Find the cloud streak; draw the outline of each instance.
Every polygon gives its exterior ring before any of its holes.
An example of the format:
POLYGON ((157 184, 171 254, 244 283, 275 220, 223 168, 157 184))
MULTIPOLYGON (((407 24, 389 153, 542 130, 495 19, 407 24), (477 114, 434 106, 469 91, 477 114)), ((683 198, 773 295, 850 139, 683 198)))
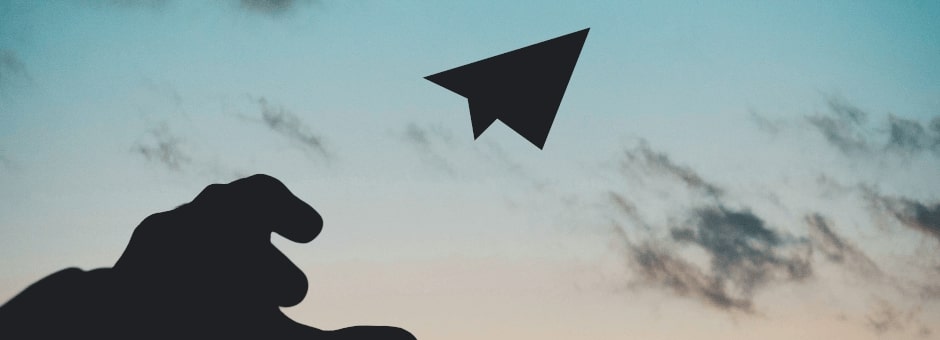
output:
POLYGON ((749 297, 754 289, 770 281, 783 280, 800 280, 808 277, 813 273, 808 257, 808 247, 800 247, 803 252, 797 251, 784 254, 793 245, 806 245, 805 240, 786 240, 777 232, 769 228, 761 218, 746 210, 735 210, 719 205, 711 207, 704 207, 694 210, 691 220, 685 226, 672 228, 671 233, 672 239, 680 244, 689 244, 704 248, 711 256, 711 270, 719 280, 732 282, 744 297, 749 297))
POLYGON ((900 117, 892 114, 888 115, 885 126, 872 128, 868 127, 868 120, 869 114, 838 97, 830 96, 827 100, 828 112, 806 117, 811 126, 818 130, 829 143, 846 155, 869 155, 877 152, 890 153, 897 153, 910 156, 928 152, 940 157, 940 116, 935 117, 926 125, 916 120, 900 117), (887 132, 886 140, 880 140, 879 133, 887 132))
POLYGON ((321 136, 310 131, 306 124, 298 116, 287 110, 284 107, 271 105, 263 96, 257 100, 261 111, 261 119, 265 126, 274 132, 288 139, 302 147, 306 152, 315 154, 328 159, 331 157, 331 153, 325 147, 321 136))
POLYGON ((869 147, 865 132, 863 128, 866 122, 869 114, 835 96, 831 96, 827 99, 828 113, 806 117, 807 121, 812 125, 819 130, 829 143, 833 145, 845 154, 854 154, 869 151, 869 147))
POLYGON ((0 49, 0 89, 2 89, 13 82, 30 79, 30 77, 25 64, 13 50, 5 49, 0 49))
POLYGON ((251 11, 269 15, 279 15, 290 11, 296 8, 301 4, 308 4, 314 1, 290 0, 240 0, 239 3, 242 8, 251 11))
POLYGON ((700 190, 706 194, 716 198, 722 194, 722 190, 715 185, 707 182, 701 178, 698 174, 688 167, 680 166, 674 163, 666 154, 653 151, 645 141, 641 141, 637 147, 632 150, 625 151, 624 155, 623 166, 627 167, 639 165, 652 172, 667 174, 679 180, 692 190, 700 190))
POLYGON ((934 117, 928 127, 924 127, 920 122, 891 115, 890 114, 888 123, 889 139, 885 149, 892 150, 897 150, 909 154, 914 154, 927 151, 935 152, 940 156, 940 117, 934 117))
MULTIPOLYGON (((297 10, 302 5, 308 5, 314 3, 314 0, 234 0, 218 1, 211 1, 224 6, 236 7, 247 12, 267 15, 275 17, 297 10)), ((161 10, 173 1, 169 0, 86 0, 86 4, 96 7, 137 8, 143 8, 155 10, 161 10)))
POLYGON ((640 172, 624 171, 632 176, 665 178, 692 191, 704 194, 687 206, 677 202, 665 202, 679 207, 679 211, 668 223, 651 223, 640 214, 643 207, 639 207, 625 195, 614 190, 608 192, 609 201, 620 216, 626 216, 626 224, 637 227, 631 235, 618 221, 614 237, 622 245, 627 262, 632 269, 637 283, 663 288, 681 297, 692 298, 724 311, 754 312, 753 299, 755 293, 772 282, 790 282, 801 281, 811 276, 813 272, 810 260, 811 246, 807 239, 787 236, 768 225, 765 220, 746 207, 732 209, 725 201, 725 190, 706 180, 690 168, 676 164, 664 153, 653 151, 644 141, 637 146, 625 152, 621 165, 626 169, 640 169, 640 172), (657 237, 655 233, 664 231, 666 236, 657 237), (705 253, 705 258, 692 254, 705 253))
POLYGON ((180 171, 183 166, 191 162, 191 158, 184 152, 181 146, 182 140, 171 133, 166 124, 161 124, 160 126, 149 131, 150 141, 139 143, 132 148, 134 152, 141 155, 149 161, 160 163, 171 170, 180 171))
POLYGON ((932 333, 931 329, 921 322, 919 316, 922 312, 921 308, 917 307, 911 308, 907 310, 901 310, 884 300, 878 300, 876 305, 872 311, 866 316, 866 325, 877 334, 883 334, 891 332, 898 333, 907 331, 913 328, 917 335, 923 337, 927 337, 932 333))
POLYGON ((11 170, 13 169, 15 164, 14 163, 11 159, 4 155, 4 154, 0 153, 0 168, 7 170, 11 170))
POLYGON ((451 175, 456 175, 455 166, 450 162, 440 150, 442 144, 450 144, 451 140, 451 136, 439 129, 431 129, 422 127, 414 123, 411 123, 406 126, 402 135, 405 142, 416 149, 424 160, 431 165, 451 175))
POLYGON ((645 242, 640 244, 629 247, 629 255, 632 259, 637 272, 644 282, 666 287, 678 296, 695 298, 717 308, 728 310, 752 311, 752 303, 748 297, 733 297, 727 290, 724 279, 707 273, 697 266, 677 256, 669 249, 651 242, 645 242))
POLYGON ((873 261, 862 251, 834 231, 832 227, 832 222, 821 214, 817 213, 809 214, 804 219, 809 228, 809 237, 815 249, 820 251, 828 261, 842 265, 866 277, 870 278, 883 277, 883 273, 873 261))
POLYGON ((893 217, 903 225, 933 237, 940 241, 940 203, 926 203, 907 198, 890 197, 882 195, 873 189, 866 187, 862 187, 863 193, 875 209, 888 214, 893 217))

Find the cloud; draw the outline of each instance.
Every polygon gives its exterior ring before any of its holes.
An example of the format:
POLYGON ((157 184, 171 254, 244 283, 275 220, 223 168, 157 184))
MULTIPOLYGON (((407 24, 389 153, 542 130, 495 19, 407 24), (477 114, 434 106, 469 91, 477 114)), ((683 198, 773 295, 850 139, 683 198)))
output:
POLYGON ((0 49, 0 90, 7 84, 20 80, 28 80, 30 78, 25 65, 21 59, 17 55, 14 51, 7 49, 0 49))
POLYGON ((625 246, 625 254, 638 282, 655 287, 665 288, 678 296, 694 298, 712 307, 728 311, 754 312, 753 297, 756 291, 771 282, 800 281, 812 275, 812 268, 809 258, 810 251, 804 240, 788 240, 765 226, 762 220, 749 212, 732 210, 720 206, 698 208, 682 226, 671 228, 670 238, 658 240, 646 238, 636 243, 630 242, 622 228, 615 234, 625 246), (700 265, 681 254, 691 247, 704 250, 710 263, 706 266, 700 265))
POLYGON ((133 147, 133 151, 143 156, 149 161, 157 162, 175 171, 179 171, 183 165, 188 163, 192 160, 181 148, 181 139, 173 135, 166 124, 161 124, 156 128, 149 130, 150 141, 146 143, 139 143, 133 147))
MULTIPOLYGON (((807 121, 821 133, 829 143, 847 155, 870 155, 875 153, 898 154, 909 156, 932 151, 935 155, 940 156, 940 116, 933 117, 928 125, 923 124, 919 121, 889 114, 884 126, 871 127, 868 123, 868 113, 848 103, 840 97, 830 96, 827 100, 828 112, 806 117, 807 121)), ((757 119, 758 127, 763 130, 767 130, 763 121, 757 119)))
POLYGON ((890 150, 896 150, 910 154, 914 154, 926 151, 932 151, 940 154, 940 117, 934 117, 929 127, 925 128, 920 122, 891 115, 889 115, 889 138, 886 148, 890 150))
MULTIPOLYGON (((746 207, 736 208, 729 207, 724 189, 704 179, 690 168, 676 164, 664 153, 654 151, 643 141, 636 147, 626 151, 622 165, 628 169, 638 168, 646 171, 632 174, 642 177, 658 176, 681 184, 689 190, 706 194, 704 198, 699 196, 691 202, 676 202, 673 197, 665 202, 643 202, 650 205, 665 204, 678 212, 669 214, 668 222, 661 223, 651 222, 640 215, 644 208, 631 201, 628 194, 612 190, 608 192, 608 199, 619 216, 625 216, 629 225, 639 227, 631 231, 635 241, 631 241, 627 231, 618 225, 614 237, 622 244, 627 263, 632 267, 636 282, 650 286, 664 288, 678 296, 693 298, 718 309, 729 311, 754 312, 753 295, 771 282, 803 281, 814 273, 810 261, 811 247, 807 239, 787 236, 768 225, 765 220, 746 207)), ((630 190, 636 195, 637 186, 630 190)))
POLYGON ((753 110, 749 110, 749 119, 761 130, 773 135, 778 134, 781 128, 782 122, 778 121, 773 121, 766 117, 760 114, 753 110))
MULTIPOLYGON (((229 0, 225 1, 212 1, 213 3, 222 4, 226 6, 233 6, 248 12, 268 15, 273 16, 278 16, 292 11, 297 9, 302 5, 308 5, 315 2, 312 0, 229 0)), ((160 10, 173 1, 169 0, 87 0, 86 3, 94 7, 141 8, 160 10)))
POLYGON ((905 311, 898 308, 885 300, 877 300, 876 305, 866 317, 866 325, 876 333, 881 334, 892 332, 904 332, 915 327, 915 332, 922 337, 928 336, 933 332, 918 318, 922 311, 921 307, 913 307, 905 311))
POLYGON ((940 204, 936 203, 931 205, 927 205, 923 203, 907 199, 898 199, 888 204, 888 208, 895 217, 905 225, 919 230, 936 238, 940 239, 940 204))
POLYGON ((166 5, 169 0, 89 0, 88 3, 95 6, 100 6, 104 5, 118 7, 143 7, 155 9, 160 8, 166 5))
POLYGON ((650 242, 645 242, 629 248, 629 255, 632 259, 638 273, 645 282, 664 286, 679 296, 696 298, 712 306, 726 310, 752 311, 752 303, 749 298, 738 298, 730 296, 725 285, 725 281, 718 277, 706 273, 698 267, 683 259, 676 256, 672 251, 650 242))
POLYGON ((443 144, 451 144, 452 140, 451 136, 440 129, 434 129, 424 128, 414 123, 409 123, 405 128, 403 134, 403 140, 416 149, 425 161, 435 167, 451 175, 455 174, 455 167, 445 156, 440 150, 443 144))
POLYGON ((15 164, 11 159, 4 155, 4 154, 0 153, 0 169, 11 170, 15 168, 15 164))
POLYGON ((312 3, 312 1, 290 0, 240 0, 240 6, 247 10, 270 15, 278 15, 289 11, 298 7, 299 4, 303 3, 307 4, 312 3))
POLYGON ((608 193, 610 201, 614 204, 616 208, 626 216, 630 221, 632 225, 641 227, 644 231, 650 231, 651 227, 640 215, 637 206, 623 196, 615 192, 612 191, 608 193))
POLYGON ((671 238, 679 244, 690 244, 703 248, 711 257, 711 270, 716 279, 733 283, 740 292, 741 298, 749 297, 754 289, 770 281, 783 280, 799 280, 809 277, 813 272, 807 256, 809 248, 803 247, 802 252, 798 251, 784 254, 786 249, 795 244, 805 244, 805 240, 786 240, 774 230, 768 228, 763 220, 747 210, 735 210, 719 205, 708 207, 701 207, 694 210, 690 221, 683 226, 671 228, 671 238))
POLYGON ((876 264, 865 254, 855 246, 835 232, 831 227, 832 222, 822 215, 818 213, 814 213, 804 217, 804 219, 809 227, 809 236, 814 248, 822 252, 829 261, 848 267, 859 274, 869 278, 882 277, 883 274, 876 264))
POLYGON ((915 200, 907 198, 890 197, 882 195, 873 189, 863 186, 862 189, 865 196, 869 201, 877 210, 888 213, 903 225, 919 231, 940 240, 940 202, 936 203, 925 203, 915 200))
POLYGON ((400 133, 401 139, 418 153, 424 163, 453 177, 473 176, 474 171, 465 170, 482 166, 495 171, 501 175, 517 177, 518 183, 532 187, 539 187, 543 185, 538 177, 534 174, 522 163, 517 161, 513 155, 507 152, 497 143, 490 141, 475 141, 468 143, 455 137, 450 129, 434 124, 421 124, 410 121, 400 133))
POLYGON ((652 151, 645 140, 641 140, 637 147, 630 150, 626 150, 624 154, 625 158, 623 161, 625 166, 638 165, 654 173, 666 174, 680 180, 691 189, 699 190, 711 196, 716 198, 722 194, 722 190, 713 184, 705 181, 696 173, 689 168, 677 165, 671 161, 669 157, 663 153, 656 152, 652 151))
POLYGON ((310 131, 300 118, 283 107, 270 105, 264 97, 257 99, 261 109, 261 118, 263 123, 271 130, 285 137, 301 146, 304 150, 318 155, 325 158, 330 158, 331 153, 325 148, 322 137, 310 131))
POLYGON ((807 121, 821 132, 828 142, 835 146, 844 153, 848 154, 852 154, 869 151, 869 147, 865 132, 863 128, 867 120, 868 114, 860 109, 835 96, 831 96, 827 98, 828 113, 806 117, 807 121))

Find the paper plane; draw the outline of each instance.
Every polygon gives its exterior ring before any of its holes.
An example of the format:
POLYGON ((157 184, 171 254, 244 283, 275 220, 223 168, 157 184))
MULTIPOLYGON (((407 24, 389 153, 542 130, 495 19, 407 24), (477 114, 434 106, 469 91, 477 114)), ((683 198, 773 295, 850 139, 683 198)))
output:
POLYGON ((539 148, 543 148, 589 30, 582 30, 425 77, 426 79, 468 99, 474 139, 478 138, 497 118, 539 148))

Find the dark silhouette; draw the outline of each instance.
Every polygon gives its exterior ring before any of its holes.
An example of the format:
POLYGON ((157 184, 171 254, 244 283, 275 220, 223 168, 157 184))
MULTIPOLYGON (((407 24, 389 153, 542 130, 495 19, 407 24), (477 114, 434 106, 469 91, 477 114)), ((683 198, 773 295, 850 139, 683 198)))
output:
POLYGON ((314 209, 296 197, 277 179, 264 175, 256 175, 226 184, 214 184, 207 187, 191 202, 172 210, 151 215, 136 228, 124 253, 113 267, 85 271, 75 268, 65 269, 36 282, 0 308, 0 339, 49 339, 72 338, 90 339, 185 338, 232 339, 415 339, 411 334, 400 328, 376 326, 358 326, 332 331, 321 330, 297 323, 282 314, 278 306, 291 306, 300 302, 307 293, 306 276, 270 243, 271 231, 295 242, 308 243, 320 233, 323 221, 314 209))
POLYGON ((497 118, 539 148, 543 147, 588 33, 589 29, 582 30, 432 75, 425 78, 468 99, 474 135, 474 139, 478 138, 497 118))

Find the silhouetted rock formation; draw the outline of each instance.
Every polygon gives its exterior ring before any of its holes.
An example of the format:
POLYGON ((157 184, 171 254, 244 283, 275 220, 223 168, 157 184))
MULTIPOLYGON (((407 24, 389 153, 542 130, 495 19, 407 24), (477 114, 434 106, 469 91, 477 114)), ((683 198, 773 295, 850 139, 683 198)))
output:
POLYGON ((136 228, 124 253, 113 267, 87 271, 71 268, 57 272, 33 284, 0 308, 0 339, 53 339, 60 338, 115 339, 162 338, 253 339, 415 339, 411 334, 399 327, 359 326, 332 331, 325 331, 294 322, 280 311, 279 306, 291 306, 300 302, 307 293, 306 276, 270 243, 270 232, 275 232, 295 242, 309 242, 320 233, 323 221, 314 209, 296 197, 277 179, 264 175, 256 175, 223 185, 209 185, 191 202, 170 211, 150 215, 136 228))

